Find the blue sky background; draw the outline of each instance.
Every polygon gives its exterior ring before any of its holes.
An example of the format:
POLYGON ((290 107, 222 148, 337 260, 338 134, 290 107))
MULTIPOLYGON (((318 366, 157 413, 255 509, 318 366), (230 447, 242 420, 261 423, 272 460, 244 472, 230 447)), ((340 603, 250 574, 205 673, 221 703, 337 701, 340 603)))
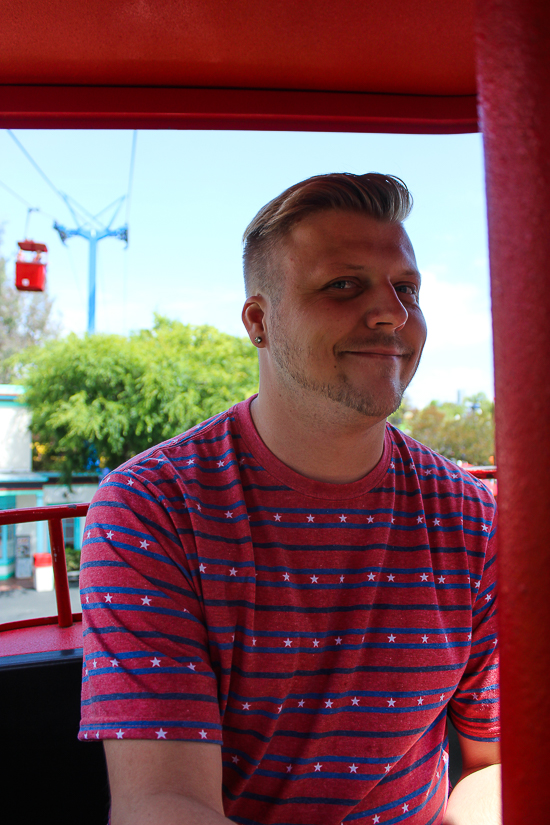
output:
MULTIPOLYGON (((270 132, 139 131, 129 218, 130 242, 126 251, 122 242, 111 238, 99 243, 96 330, 123 333, 151 325, 154 311, 188 323, 213 325, 232 334, 245 334, 239 317, 244 296, 241 269, 241 238, 244 228, 262 205, 292 183, 314 174, 338 171, 391 173, 403 178, 414 195, 415 206, 406 226, 414 246, 423 280, 421 301, 430 331, 422 363, 408 393, 414 404, 423 405, 433 399, 456 400, 458 390, 470 394, 481 390, 493 397, 491 334, 482 145, 481 135, 430 136, 270 132)), ((16 135, 54 184, 94 213, 127 192, 132 131, 69 131, 16 130, 16 135)), ((84 332, 87 318, 87 243, 79 238, 70 239, 64 248, 52 226, 52 216, 69 227, 75 225, 63 201, 48 187, 5 130, 0 133, 0 181, 45 213, 31 215, 29 236, 49 245, 48 288, 65 331, 84 332)), ((0 186, 0 223, 5 231, 0 251, 8 260, 8 274, 12 278, 17 241, 23 239, 27 207, 0 186)), ((115 226, 123 224, 126 216, 124 205, 115 226)))

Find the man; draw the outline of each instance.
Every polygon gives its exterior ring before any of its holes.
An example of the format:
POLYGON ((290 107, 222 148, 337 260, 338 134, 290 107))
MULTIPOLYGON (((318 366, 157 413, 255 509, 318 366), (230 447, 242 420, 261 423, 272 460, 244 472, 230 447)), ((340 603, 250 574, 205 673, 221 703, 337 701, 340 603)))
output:
POLYGON ((419 303, 420 278, 411 244, 402 225, 412 203, 405 185, 392 176, 339 174, 314 177, 289 189, 261 210, 245 233, 245 328, 260 354, 259 395, 126 463, 106 478, 89 510, 81 578, 86 640, 81 738, 104 738, 111 786, 113 825, 221 825, 229 820, 246 825, 338 825, 342 822, 471 825, 499 822, 494 500, 484 486, 446 460, 386 424, 417 368, 427 332, 419 303), (464 772, 448 803, 446 716, 448 705, 460 735, 464 772))

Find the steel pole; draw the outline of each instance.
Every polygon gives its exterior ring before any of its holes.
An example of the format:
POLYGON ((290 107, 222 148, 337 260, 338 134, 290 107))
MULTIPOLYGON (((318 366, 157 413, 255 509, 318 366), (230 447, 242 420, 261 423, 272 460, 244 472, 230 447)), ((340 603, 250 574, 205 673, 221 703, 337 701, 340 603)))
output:
POLYGON ((494 340, 500 524, 499 545, 503 791, 504 825, 547 825, 550 814, 550 700, 550 543, 548 532, 550 505, 550 433, 548 423, 550 392, 548 357, 550 350, 550 224, 548 206, 550 187, 550 9, 548 0, 478 0, 477 21, 478 80, 485 147, 494 340))
POLYGON ((89 285, 88 290, 88 326, 87 328, 88 334, 93 334, 95 331, 96 294, 96 264, 97 242, 98 240, 96 231, 92 230, 89 234, 88 240, 89 244, 89 277, 88 281, 89 285))

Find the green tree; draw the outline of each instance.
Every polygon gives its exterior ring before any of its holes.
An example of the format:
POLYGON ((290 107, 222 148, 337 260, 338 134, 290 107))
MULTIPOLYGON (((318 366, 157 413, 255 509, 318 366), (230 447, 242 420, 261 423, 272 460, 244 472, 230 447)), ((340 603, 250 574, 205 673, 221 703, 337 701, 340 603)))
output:
POLYGON ((53 301, 44 293, 18 292, 8 279, 5 259, 0 256, 0 383, 9 383, 17 378, 17 363, 11 358, 27 348, 55 338, 59 333, 59 326, 52 318, 53 301))
POLYGON ((75 335, 28 350, 19 362, 26 389, 24 399, 32 414, 32 429, 39 443, 37 459, 43 468, 59 468, 68 481, 72 473, 97 466, 113 468, 138 453, 189 428, 252 394, 257 389, 258 372, 256 351, 247 340, 223 333, 212 327, 186 325, 157 316, 152 330, 143 330, 128 337, 102 334, 80 337, 75 335))
POLYGON ((417 440, 453 461, 461 460, 476 465, 486 465, 494 463, 494 405, 482 392, 465 399, 462 404, 444 403, 433 401, 421 410, 413 409, 406 400, 397 412, 390 419, 394 424, 417 440))

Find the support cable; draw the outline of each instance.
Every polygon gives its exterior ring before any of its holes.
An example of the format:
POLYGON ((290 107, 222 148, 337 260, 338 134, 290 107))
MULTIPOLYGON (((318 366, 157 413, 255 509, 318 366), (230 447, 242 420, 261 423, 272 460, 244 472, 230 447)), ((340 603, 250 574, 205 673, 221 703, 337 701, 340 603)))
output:
POLYGON ((48 213, 38 207, 34 207, 27 201, 8 186, 1 181, 0 182, 0 186, 6 190, 10 194, 19 201, 27 207, 27 209, 32 209, 47 217, 52 220, 56 219, 48 213))
POLYGON ((62 193, 57 188, 42 170, 25 148, 19 140, 9 128, 6 131, 18 146, 36 170, 50 187, 61 199, 65 200, 62 193))

